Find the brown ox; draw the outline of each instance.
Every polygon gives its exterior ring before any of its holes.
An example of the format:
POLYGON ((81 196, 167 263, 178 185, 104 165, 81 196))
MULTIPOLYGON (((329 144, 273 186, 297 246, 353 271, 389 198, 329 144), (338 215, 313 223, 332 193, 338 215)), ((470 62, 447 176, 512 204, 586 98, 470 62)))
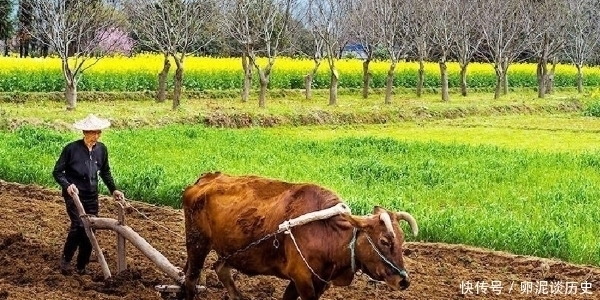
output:
POLYGON ((410 286, 409 278, 404 268, 403 249, 404 235, 400 226, 392 226, 402 220, 407 220, 416 236, 417 226, 415 219, 407 212, 393 213, 376 206, 371 216, 356 216, 348 214, 339 214, 324 220, 318 220, 291 228, 291 235, 282 232, 271 236, 284 221, 312 212, 325 209, 343 202, 334 192, 313 184, 296 184, 252 176, 233 177, 216 172, 202 175, 194 185, 187 187, 183 194, 187 253, 185 285, 184 292, 188 300, 194 299, 195 287, 207 255, 212 248, 220 256, 214 266, 217 276, 227 290, 231 299, 244 299, 231 278, 230 270, 234 268, 248 275, 269 275, 291 280, 283 295, 283 300, 296 300, 299 296, 302 300, 319 299, 331 283, 346 286, 350 284, 356 271, 361 270, 374 280, 383 281, 392 288, 401 290, 410 286))

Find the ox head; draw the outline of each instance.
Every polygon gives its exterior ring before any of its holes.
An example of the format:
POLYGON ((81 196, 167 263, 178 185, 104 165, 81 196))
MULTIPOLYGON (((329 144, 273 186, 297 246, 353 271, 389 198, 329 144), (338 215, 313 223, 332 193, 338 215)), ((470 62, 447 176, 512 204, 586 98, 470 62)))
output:
POLYGON ((404 267, 403 254, 404 233, 398 223, 402 220, 407 221, 411 227, 413 235, 416 236, 418 232, 416 220, 409 214, 405 212, 390 212, 380 207, 376 206, 374 209, 373 215, 365 216, 344 215, 344 218, 352 224, 357 230, 355 249, 355 257, 359 264, 361 270, 373 279, 379 281, 383 281, 389 286, 395 289, 400 290, 406 289, 410 284, 410 279, 404 267))

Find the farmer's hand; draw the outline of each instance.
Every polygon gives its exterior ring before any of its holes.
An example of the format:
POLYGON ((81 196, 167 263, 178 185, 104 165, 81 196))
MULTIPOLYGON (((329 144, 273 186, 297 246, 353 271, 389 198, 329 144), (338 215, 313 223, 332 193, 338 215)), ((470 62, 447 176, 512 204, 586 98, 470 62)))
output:
POLYGON ((126 200, 125 199, 124 193, 118 190, 114 190, 112 194, 115 200, 120 201, 126 200))
POLYGON ((77 194, 78 194, 78 190, 76 186, 74 185, 76 184, 72 184, 68 186, 67 191, 69 195, 73 196, 77 194))
POLYGON ((116 190, 113 192, 113 196, 116 202, 117 200, 125 210, 126 213, 131 213, 133 209, 130 203, 126 201, 125 202, 125 198, 124 193, 118 190, 116 190))

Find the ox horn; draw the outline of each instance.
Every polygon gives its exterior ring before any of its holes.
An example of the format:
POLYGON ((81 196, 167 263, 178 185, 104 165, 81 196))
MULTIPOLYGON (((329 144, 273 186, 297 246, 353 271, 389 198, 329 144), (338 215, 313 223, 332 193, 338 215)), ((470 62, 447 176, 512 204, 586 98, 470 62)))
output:
POLYGON ((393 228, 390 216, 389 215, 387 212, 384 212, 380 214, 380 220, 384 222, 385 226, 389 232, 394 236, 392 237, 396 237, 396 235, 393 229, 393 228))
POLYGON ((411 228, 413 235, 413 236, 417 236, 418 232, 418 226, 416 221, 414 217, 408 213, 406 212, 398 212, 397 214, 397 218, 400 220, 404 220, 408 222, 411 228))

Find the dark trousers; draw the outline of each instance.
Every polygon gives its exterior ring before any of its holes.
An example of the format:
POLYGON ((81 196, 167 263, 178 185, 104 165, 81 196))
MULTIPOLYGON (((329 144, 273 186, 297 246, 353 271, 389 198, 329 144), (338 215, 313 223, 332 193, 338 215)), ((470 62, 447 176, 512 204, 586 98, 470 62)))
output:
MULTIPOLYGON (((65 198, 66 209, 71 222, 70 228, 64 245, 63 254, 63 259, 68 262, 71 261, 78 247, 79 248, 76 265, 77 269, 84 269, 89 262, 92 250, 92 246, 86 233, 78 213, 74 200, 68 195, 63 194, 64 200, 65 198)), ((85 198, 81 196, 80 197, 85 213, 91 215, 98 215, 98 196, 85 198)))

